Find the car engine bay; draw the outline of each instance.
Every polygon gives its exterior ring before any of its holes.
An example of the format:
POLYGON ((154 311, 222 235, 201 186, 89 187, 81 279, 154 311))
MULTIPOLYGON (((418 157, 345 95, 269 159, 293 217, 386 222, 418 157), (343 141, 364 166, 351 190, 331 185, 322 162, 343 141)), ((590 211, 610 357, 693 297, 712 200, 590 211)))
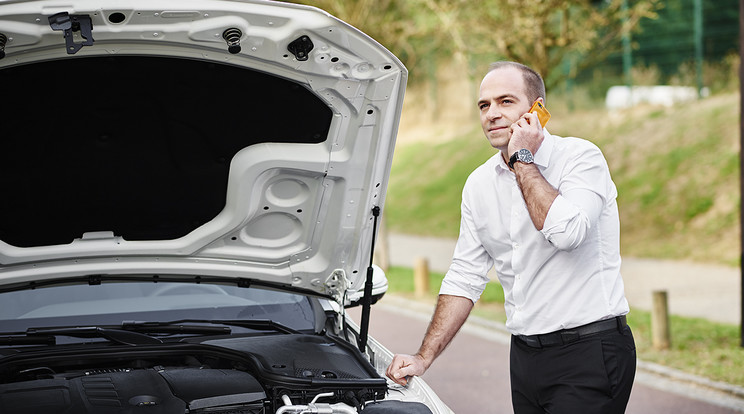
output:
POLYGON ((85 344, 67 345, 62 349, 41 349, 9 352, 0 350, 0 413, 135 413, 146 409, 148 413, 243 413, 247 414, 320 412, 327 413, 358 413, 367 405, 365 411, 385 413, 400 412, 416 412, 417 403, 401 411, 401 401, 383 401, 387 390, 386 380, 378 375, 358 350, 344 341, 321 335, 292 334, 208 339, 201 338, 149 346, 125 347, 108 344, 85 344))

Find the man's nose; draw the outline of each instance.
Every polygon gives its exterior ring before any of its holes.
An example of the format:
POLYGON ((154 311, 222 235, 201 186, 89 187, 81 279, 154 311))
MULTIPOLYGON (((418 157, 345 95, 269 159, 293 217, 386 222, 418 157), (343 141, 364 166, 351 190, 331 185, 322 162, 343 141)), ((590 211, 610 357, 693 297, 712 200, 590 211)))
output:
POLYGON ((492 120, 497 119, 501 117, 501 112, 495 105, 491 105, 488 110, 486 114, 486 116, 488 120, 492 120))

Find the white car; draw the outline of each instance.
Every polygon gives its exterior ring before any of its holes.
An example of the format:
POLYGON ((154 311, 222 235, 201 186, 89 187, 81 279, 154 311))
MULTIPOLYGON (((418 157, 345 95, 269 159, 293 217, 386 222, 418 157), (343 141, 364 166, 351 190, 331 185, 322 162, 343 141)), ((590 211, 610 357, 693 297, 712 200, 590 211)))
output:
POLYGON ((0 0, 0 82, 3 100, 0 123, 0 413, 376 413, 452 413, 422 380, 414 378, 408 387, 398 387, 383 376, 392 354, 367 335, 370 305, 384 295, 387 280, 371 259, 380 211, 383 206, 408 71, 395 56, 363 33, 316 8, 269 1, 185 0, 0 0), (346 307, 363 306, 359 325, 346 318, 346 307))

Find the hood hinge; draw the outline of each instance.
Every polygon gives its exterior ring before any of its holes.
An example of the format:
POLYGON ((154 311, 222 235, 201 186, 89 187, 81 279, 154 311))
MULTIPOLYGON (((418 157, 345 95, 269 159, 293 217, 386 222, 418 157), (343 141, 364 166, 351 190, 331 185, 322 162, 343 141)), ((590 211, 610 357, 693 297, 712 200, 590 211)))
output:
POLYGON ((325 286, 330 295, 339 303, 343 306, 344 302, 343 292, 346 292, 350 284, 348 279, 342 269, 337 269, 332 272, 330 276, 326 279, 325 286))

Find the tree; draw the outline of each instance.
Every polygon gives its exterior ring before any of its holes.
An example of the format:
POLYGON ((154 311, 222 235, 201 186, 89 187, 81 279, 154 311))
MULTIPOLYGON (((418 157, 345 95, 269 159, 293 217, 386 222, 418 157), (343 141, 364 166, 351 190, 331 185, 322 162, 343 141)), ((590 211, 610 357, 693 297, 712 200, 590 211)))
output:
POLYGON ((417 77, 433 73, 439 63, 453 58, 473 74, 473 69, 485 62, 503 59, 515 60, 533 67, 544 76, 549 87, 570 76, 563 65, 570 63, 573 73, 597 63, 619 49, 622 33, 636 29, 641 19, 654 17, 659 0, 637 0, 627 7, 623 7, 625 0, 482 0, 476 3, 467 0, 299 0, 295 2, 319 7, 363 30, 398 55, 411 72, 411 81, 415 82, 417 77))
POLYGON ((455 53, 462 55, 466 49, 461 40, 453 41, 453 37, 457 38, 463 32, 458 27, 457 14, 451 8, 457 2, 449 0, 442 2, 435 0, 294 0, 290 2, 318 7, 360 29, 396 54, 411 72, 410 82, 415 82, 432 74, 443 56, 451 56, 455 53), (442 21, 446 21, 449 28, 442 31, 442 21))
POLYGON ((620 49, 622 34, 633 32, 643 18, 654 18, 659 0, 640 0, 629 6, 626 0, 607 0, 601 1, 579 0, 544 0, 533 2, 526 2, 518 0, 483 0, 484 13, 471 13, 468 19, 473 30, 470 38, 473 42, 470 52, 482 59, 495 55, 526 64, 542 74, 549 88, 581 70, 595 65, 620 49))

